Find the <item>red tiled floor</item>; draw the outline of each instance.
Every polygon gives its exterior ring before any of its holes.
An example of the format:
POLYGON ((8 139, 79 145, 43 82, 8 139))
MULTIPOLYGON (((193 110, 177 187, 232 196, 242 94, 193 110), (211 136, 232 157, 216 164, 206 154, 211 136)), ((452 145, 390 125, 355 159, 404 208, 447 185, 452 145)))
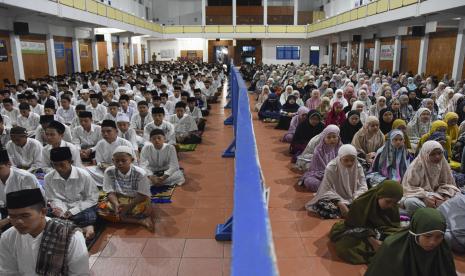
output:
POLYGON ((214 239, 187 239, 182 257, 187 258, 223 258, 224 252, 224 246, 222 242, 219 242, 214 239))
POLYGON ((217 224, 222 223, 231 215, 233 203, 233 191, 234 159, 226 159, 221 157, 223 150, 229 145, 232 135, 232 126, 223 126, 223 121, 230 111, 223 112, 222 107, 224 103, 213 105, 207 124, 202 143, 197 148, 195 152, 184 152, 179 154, 180 160, 180 165, 184 168, 186 176, 186 183, 182 186, 175 188, 171 203, 155 205, 156 222, 154 234, 139 225, 123 224, 108 225, 105 231, 91 250, 91 259, 92 275, 101 276, 123 276, 137 275, 172 276, 176 275, 185 276, 216 276, 229 275, 231 244, 226 242, 227 246, 214 240, 215 232, 217 224))

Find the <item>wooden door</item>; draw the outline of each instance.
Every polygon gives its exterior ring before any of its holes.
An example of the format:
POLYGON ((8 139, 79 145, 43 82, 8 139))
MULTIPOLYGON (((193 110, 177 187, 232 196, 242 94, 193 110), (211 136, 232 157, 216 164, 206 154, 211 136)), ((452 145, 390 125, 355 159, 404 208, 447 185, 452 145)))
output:
POLYGON ((107 58, 108 57, 107 50, 107 46, 106 42, 97 42, 98 54, 98 56, 99 70, 103 70, 108 69, 108 65, 107 58))
POLYGON ((4 88, 4 84, 3 80, 8 79, 12 84, 16 83, 15 76, 14 78, 14 73, 12 57, 10 43, 10 41, 8 33, 0 33, 0 69, 0 88, 4 88))
POLYGON ((46 46, 46 39, 45 35, 36 35, 32 34, 30 35, 23 35, 19 37, 22 43, 22 53, 24 69, 25 77, 27 79, 32 79, 41 78, 49 74, 48 65, 48 58, 46 46))

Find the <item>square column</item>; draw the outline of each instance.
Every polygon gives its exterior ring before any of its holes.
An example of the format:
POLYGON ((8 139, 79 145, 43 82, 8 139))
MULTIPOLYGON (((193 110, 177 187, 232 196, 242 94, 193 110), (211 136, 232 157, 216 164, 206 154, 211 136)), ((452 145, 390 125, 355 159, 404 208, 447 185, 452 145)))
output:
POLYGON ((299 0, 294 0, 294 25, 298 25, 298 6, 299 0))
POLYGON ((99 69, 99 65, 98 50, 98 45, 95 38, 95 34, 96 33, 92 32, 92 38, 91 42, 92 52, 93 70, 96 71, 100 70, 99 69))
POLYGON ((142 59, 142 46, 141 48, 142 43, 141 45, 142 42, 135 44, 137 49, 138 64, 141 64, 145 62, 142 59))
POLYGON ((330 42, 328 46, 328 65, 332 65, 333 61, 332 58, 333 48, 331 42, 330 42))
POLYGON ((238 25, 236 24, 237 18, 237 2, 238 1, 234 0, 232 2, 232 25, 234 26, 238 25))
POLYGON ((465 56, 465 23, 465 19, 462 19, 459 24, 459 27, 456 42, 456 46, 455 50, 453 67, 452 74, 452 79, 459 81, 461 78, 463 70, 464 64, 463 64, 465 56))
POLYGON ((124 67, 126 65, 125 62, 125 56, 123 43, 120 37, 118 44, 119 61, 119 63, 120 67, 124 67))
POLYGON ((73 58, 74 68, 74 72, 81 72, 81 68, 80 55, 79 41, 77 37, 73 37, 72 42, 73 58))
POLYGON ((420 45, 419 61, 418 66, 418 74, 420 74, 425 73, 426 69, 427 58, 429 41, 429 34, 427 33, 426 35, 421 38, 420 45))
POLYGON ((56 76, 57 74, 56 58, 55 55, 54 42, 53 35, 49 33, 49 34, 46 35, 46 46, 48 59, 49 75, 52 76, 56 76))
POLYGON ((376 38, 375 41, 375 53, 373 67, 373 71, 379 70, 380 54, 380 50, 381 42, 379 38, 376 38))
POLYGON ((10 39, 10 43, 11 51, 12 55, 11 56, 13 63, 14 74, 16 82, 17 84, 20 79, 24 80, 25 78, 24 67, 21 48, 20 39, 19 35, 15 35, 12 31, 9 35, 10 39))
POLYGON ((359 50, 358 65, 358 69, 363 69, 364 63, 364 55, 365 47, 365 43, 362 39, 359 44, 359 50))
POLYGON ((128 38, 129 42, 129 46, 128 44, 129 50, 129 64, 130 66, 134 65, 134 45, 135 45, 132 41, 132 37, 130 37, 128 38))
POLYGON ((346 61, 346 66, 351 66, 351 62, 352 54, 351 55, 352 47, 352 41, 348 41, 347 44, 346 61))
POLYGON ((106 34, 104 35, 105 39, 106 46, 107 52, 107 64, 108 68, 112 68, 114 66, 113 63, 113 51, 112 47, 111 34, 106 34))
POLYGON ((202 11, 201 16, 202 20, 201 22, 202 26, 205 26, 206 24, 206 0, 202 0, 201 3, 202 6, 201 13, 202 11))
POLYGON ((263 0, 263 25, 268 25, 267 21, 268 15, 268 0, 263 0))
POLYGON ((394 52, 393 63, 393 72, 399 71, 400 70, 401 54, 401 36, 397 35, 398 36, 395 36, 394 52))
POLYGON ((341 59, 341 43, 339 39, 336 46, 336 59, 335 63, 336 65, 340 65, 341 59))

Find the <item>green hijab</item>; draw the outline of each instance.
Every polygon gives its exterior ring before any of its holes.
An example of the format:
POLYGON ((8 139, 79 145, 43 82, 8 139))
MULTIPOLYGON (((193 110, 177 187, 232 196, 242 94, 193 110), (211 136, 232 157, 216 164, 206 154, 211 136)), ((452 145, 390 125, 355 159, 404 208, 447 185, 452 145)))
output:
POLYGON ((378 198, 393 198, 399 200, 403 197, 403 188, 398 182, 391 180, 386 180, 364 193, 353 202, 350 208, 347 219, 345 221, 345 225, 348 227, 362 227, 377 228, 381 226, 396 228, 400 227, 400 217, 398 207, 385 210, 381 209, 378 204, 378 198))
POLYGON ((420 234, 436 230, 446 232, 446 220, 438 210, 430 208, 421 208, 415 212, 411 221, 410 229, 392 235, 387 238, 369 266, 365 276, 383 276, 387 275, 406 276, 435 276, 444 275, 451 276, 456 275, 454 260, 450 249, 444 239, 438 247, 429 252, 422 249, 417 243, 415 234, 420 234))

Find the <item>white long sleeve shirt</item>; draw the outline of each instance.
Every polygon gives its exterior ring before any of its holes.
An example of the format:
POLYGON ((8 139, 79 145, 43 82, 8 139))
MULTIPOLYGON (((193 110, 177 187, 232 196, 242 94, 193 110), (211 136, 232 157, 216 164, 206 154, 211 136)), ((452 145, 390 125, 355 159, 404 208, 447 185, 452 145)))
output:
POLYGON ((100 140, 94 148, 96 155, 94 156, 98 166, 102 163, 111 164, 112 162, 112 158, 114 150, 119 146, 127 146, 131 148, 132 148, 132 144, 128 141, 122 138, 118 137, 117 136, 116 140, 111 143, 109 143, 104 139, 100 140))
POLYGON ((17 191, 27 189, 40 188, 37 178, 32 174, 24 170, 12 167, 10 169, 10 173, 7 180, 3 183, 0 179, 0 206, 6 206, 6 194, 17 191))
MULTIPOLYGON (((82 167, 82 164, 80 156, 80 150, 76 146, 69 142, 62 140, 60 146, 61 147, 69 147, 72 155, 73 165, 78 167, 82 167)), ((50 172, 52 169, 52 164, 50 158, 50 154, 52 147, 52 145, 47 145, 43 148, 42 155, 42 162, 43 160, 42 169, 46 172, 50 172)))
POLYGON ((46 196, 49 201, 52 208, 58 208, 65 212, 69 211, 73 216, 97 204, 99 194, 97 186, 90 174, 84 169, 73 166, 69 178, 65 179, 54 169, 45 176, 45 183, 44 187, 46 196))
POLYGON ((30 111, 29 117, 23 117, 21 114, 17 119, 17 126, 19 126, 25 128, 29 134, 33 134, 37 128, 40 124, 40 116, 35 113, 31 112, 30 111))
POLYGON ((176 142, 175 136, 174 127, 170 122, 164 121, 161 123, 163 124, 157 125, 153 122, 152 122, 145 126, 144 131, 144 139, 147 141, 151 140, 150 139, 150 134, 152 130, 157 129, 162 129, 165 134, 165 142, 166 140, 168 144, 175 144, 176 142))
POLYGON ((101 104, 98 104, 95 108, 91 105, 86 106, 86 110, 91 112, 92 114, 92 119, 94 123, 100 122, 104 120, 104 118, 107 113, 107 108, 101 104))
POLYGON ((79 126, 73 129, 72 142, 75 145, 79 148, 87 148, 90 146, 94 146, 102 139, 101 132, 101 127, 97 125, 92 124, 89 132, 85 131, 83 127, 79 126))
POLYGON ((38 141, 31 138, 27 138, 26 144, 22 147, 18 146, 11 141, 7 142, 6 149, 10 158, 10 160, 14 166, 19 167, 26 168, 30 171, 41 168, 42 164, 42 153, 43 149, 42 144, 38 141))
POLYGON ((153 175, 153 172, 164 171, 164 174, 169 176, 179 170, 179 165, 175 148, 174 146, 164 143, 161 149, 156 149, 153 144, 146 144, 142 149, 140 159, 140 166, 146 171, 147 175, 153 175))
MULTIPOLYGON (((19 275, 30 276, 37 276, 35 270, 37 262, 38 254, 43 234, 43 232, 34 237, 28 234, 20 234, 15 227, 12 227, 2 234, 0 241, 0 275, 9 276, 15 276, 19 275)), ((90 275, 89 270, 89 257, 84 237, 80 231, 76 231, 70 241, 66 258, 69 271, 68 275, 73 276, 77 276, 90 275)), ((47 216, 46 220, 51 220, 47 216)))

